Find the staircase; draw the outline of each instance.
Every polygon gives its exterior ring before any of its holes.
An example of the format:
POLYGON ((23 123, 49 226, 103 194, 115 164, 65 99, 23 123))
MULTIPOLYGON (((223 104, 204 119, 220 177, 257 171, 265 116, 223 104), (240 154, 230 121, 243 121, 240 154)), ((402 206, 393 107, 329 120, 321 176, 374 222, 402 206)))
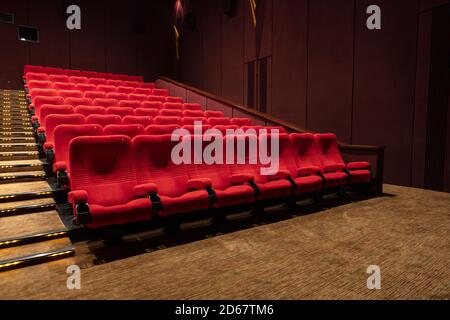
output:
POLYGON ((53 197, 53 192, 46 180, 46 176, 43 170, 43 164, 39 158, 36 142, 31 124, 24 91, 16 91, 0 90, 0 272, 72 256, 75 250, 68 236, 68 231, 60 220, 53 197))

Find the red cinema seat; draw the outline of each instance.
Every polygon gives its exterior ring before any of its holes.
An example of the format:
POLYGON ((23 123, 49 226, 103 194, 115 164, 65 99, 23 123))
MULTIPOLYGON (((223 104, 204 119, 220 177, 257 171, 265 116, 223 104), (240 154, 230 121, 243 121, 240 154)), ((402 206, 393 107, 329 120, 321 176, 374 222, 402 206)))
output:
POLYGON ((119 107, 124 107, 136 109, 141 107, 141 102, 139 101, 127 100, 123 100, 119 102, 119 107))
POLYGON ((144 88, 134 88, 134 92, 128 92, 130 93, 143 94, 147 96, 149 95, 153 95, 153 91, 152 89, 144 88))
POLYGON ((231 122, 232 121, 228 118, 222 117, 223 118, 215 117, 210 117, 212 118, 208 118, 208 124, 214 127, 215 126, 228 126, 232 125, 231 122))
POLYGON ((213 111, 207 110, 209 111, 205 111, 205 116, 208 118, 222 118, 224 117, 224 113, 221 111, 213 111))
POLYGON ((141 93, 139 92, 135 92, 135 88, 132 87, 120 86, 118 87, 117 88, 117 92, 127 94, 127 95, 133 93, 141 93))
POLYGON ((236 130, 237 132, 240 128, 239 126, 233 125, 217 125, 213 127, 213 128, 219 131, 224 135, 229 135, 229 134, 233 135, 236 134, 236 130))
POLYGON ((141 125, 137 124, 133 124, 131 125, 109 125, 105 127, 104 128, 104 135, 123 135, 127 136, 132 139, 137 136, 140 135, 144 135, 145 133, 145 127, 141 125))
MULTIPOLYGON (((216 197, 215 207, 219 208, 253 203, 255 199, 255 190, 248 184, 253 181, 253 177, 245 175, 233 175, 230 165, 225 164, 227 156, 225 151, 221 154, 216 156, 222 164, 212 164, 204 163, 191 165, 189 179, 200 180, 212 187, 215 193, 216 197)), ((226 142, 222 135, 211 135, 208 139, 203 136, 192 136, 184 137, 184 139, 191 139, 192 147, 192 157, 196 157, 203 160, 203 151, 212 143, 223 143, 223 151, 226 150, 226 142), (195 148, 195 139, 198 139, 197 143, 201 143, 204 147, 200 148, 195 148), (201 151, 201 155, 196 153, 201 151)))
POLYGON ((321 155, 320 148, 313 134, 307 133, 294 133, 290 135, 290 143, 292 156, 295 161, 295 169, 296 173, 293 177, 297 185, 297 193, 302 193, 320 190, 320 189, 324 183, 324 179, 322 174, 321 161, 322 156, 321 155))
POLYGON ((75 217, 78 223, 87 227, 96 228, 112 225, 124 224, 137 221, 150 220, 152 216, 152 203, 144 193, 156 191, 148 187, 153 185, 138 186, 133 166, 131 148, 131 139, 125 136, 105 136, 101 137, 80 137, 73 140, 70 145, 71 181, 72 190, 69 194, 69 202, 73 205, 75 217))
POLYGON ((129 116, 130 115, 134 115, 134 109, 130 108, 122 107, 111 107, 106 109, 106 114, 113 115, 118 115, 121 117, 129 116))
POLYGON ((141 85, 144 81, 144 80, 143 76, 139 76, 129 75, 131 76, 127 76, 127 80, 130 81, 139 82, 141 85))
POLYGON ((135 81, 124 81, 123 85, 127 87, 139 88, 141 86, 141 82, 135 81))
POLYGON ((158 96, 166 97, 169 96, 169 90, 165 89, 153 89, 153 95, 158 96))
POLYGON ((126 125, 129 124, 137 124, 141 125, 145 128, 152 124, 153 122, 153 118, 150 116, 126 116, 122 118, 122 123, 126 125))
POLYGON ((93 71, 82 71, 81 76, 83 77, 87 77, 89 81, 90 78, 98 78, 99 74, 97 72, 93 71))
POLYGON ((65 100, 65 104, 67 105, 71 105, 74 107, 81 105, 86 106, 92 106, 93 104, 93 103, 92 99, 86 98, 66 98, 65 100))
POLYGON ((62 75, 66 76, 67 75, 65 70, 61 68, 53 67, 44 67, 44 72, 50 75, 62 75))
POLYGON ((160 111, 159 109, 145 108, 139 108, 135 109, 135 115, 138 116, 147 116, 156 117, 160 115, 160 111))
POLYGON ((231 124, 234 125, 240 126, 240 127, 244 126, 248 126, 252 125, 252 120, 248 118, 232 118, 231 120, 231 124))
POLYGON ((82 76, 82 72, 79 70, 65 70, 66 74, 70 77, 80 77, 82 76))
POLYGON ((58 93, 58 95, 64 98, 83 98, 83 96, 84 96, 82 92, 77 90, 59 90, 58 93))
MULTIPOLYGON (((54 132, 56 128, 60 125, 66 124, 79 125, 85 124, 85 117, 81 115, 77 114, 55 114, 49 115, 45 118, 44 126, 38 129, 38 136, 39 136, 38 140, 41 145, 45 143, 44 148, 48 150, 53 149, 54 137, 54 132)), ((48 162, 53 164, 54 159, 48 162)))
POLYGON ((323 156, 322 159, 322 167, 325 178, 327 179, 331 176, 335 177, 344 174, 349 176, 349 181, 351 184, 364 183, 370 182, 372 175, 370 169, 370 164, 367 162, 354 162, 346 165, 342 157, 337 139, 335 134, 318 134, 315 136, 318 141, 323 156))
POLYGON ((76 88, 75 84, 67 82, 56 82, 53 84, 53 88, 57 90, 76 90, 76 88))
POLYGON ((54 96, 58 96, 58 91, 54 89, 32 89, 34 90, 30 90, 30 94, 29 95, 33 101, 34 102, 35 97, 42 96, 47 96, 45 97, 54 96))
POLYGON ((203 111, 199 110, 187 110, 183 111, 183 116, 186 117, 205 117, 205 115, 203 111))
POLYGON ((45 68, 43 66, 25 65, 24 68, 24 74, 33 73, 45 73, 45 68))
POLYGON ((186 117, 182 118, 182 124, 183 126, 190 125, 194 125, 194 123, 199 122, 203 123, 201 124, 203 125, 207 125, 207 119, 203 117, 186 117))
POLYGON ((84 92, 84 97, 87 98, 94 100, 97 99, 104 99, 106 95, 104 92, 92 91, 88 91, 84 92))
POLYGON ((142 101, 140 107, 143 108, 158 109, 162 109, 163 104, 161 102, 157 101, 142 101))
POLYGON ((147 96, 148 95, 140 94, 133 93, 128 95, 128 100, 142 101, 140 102, 142 102, 147 100, 147 96))
POLYGON ((162 96, 148 95, 146 101, 155 102, 160 102, 162 104, 166 102, 165 99, 166 101, 165 97, 162 96))
POLYGON ((183 125, 183 129, 187 130, 190 134, 194 134, 198 135, 203 134, 207 131, 211 129, 212 129, 212 127, 206 124, 204 124, 201 126, 201 130, 200 131, 200 127, 195 125, 183 125))
POLYGON ((181 103, 173 103, 167 102, 169 103, 164 103, 162 108, 165 109, 174 110, 178 110, 182 111, 183 109, 183 104, 181 103))
POLYGON ((48 75, 45 73, 40 73, 28 72, 27 74, 26 72, 25 78, 27 82, 32 81, 48 81, 48 75))
POLYGON ((92 84, 88 84, 80 83, 75 85, 75 89, 83 92, 92 91, 96 91, 96 85, 92 84))
POLYGON ((106 94, 106 99, 114 99, 119 101, 124 100, 128 100, 128 95, 124 93, 112 92, 106 94))
POLYGON ((169 117, 160 116, 158 116, 154 118, 154 123, 157 125, 176 125, 181 126, 181 121, 182 123, 181 117, 173 117, 167 116, 169 117))
POLYGON ((153 83, 141 83, 140 87, 143 88, 151 89, 151 90, 155 89, 155 84, 153 83))
POLYGON ((106 99, 96 98, 98 99, 94 99, 94 105, 101 106, 106 108, 113 107, 118 107, 118 100, 114 99, 106 99))
POLYGON ((175 97, 167 96, 166 98, 166 102, 169 103, 178 103, 183 104, 184 102, 183 98, 179 97, 175 97))
POLYGON ((180 110, 165 109, 161 109, 160 111, 160 115, 162 116, 177 117, 183 117, 183 112, 180 110))
POLYGON ((35 89, 53 89, 53 83, 49 81, 31 80, 32 81, 28 81, 27 84, 28 92, 30 92, 35 89))
POLYGON ((75 109, 74 110, 76 114, 80 114, 86 117, 87 117, 90 115, 102 115, 106 114, 106 108, 99 106, 83 106, 82 105, 75 107, 75 109))
POLYGON ((100 127, 105 127, 108 125, 118 125, 122 124, 122 119, 120 116, 116 115, 102 115, 92 114, 94 115, 89 115, 86 119, 86 123, 89 124, 96 124, 102 126, 100 127))
POLYGON ((47 116, 54 114, 74 114, 74 108, 70 105, 55 105, 45 104, 41 106, 39 122, 45 126, 45 120, 47 116))
POLYGON ((202 111, 202 106, 200 104, 196 103, 184 103, 183 106, 184 110, 193 111, 202 111))
POLYGON ((90 78, 88 81, 89 84, 92 84, 96 86, 102 85, 106 85, 106 80, 102 78, 90 78))
POLYGON ((242 126, 241 129, 246 132, 250 130, 254 130, 250 133, 254 134, 255 131, 257 135, 266 134, 278 134, 287 133, 285 128, 284 127, 274 126, 264 126, 252 125, 250 126, 242 126))
POLYGON ((116 88, 115 86, 107 85, 98 85, 97 87, 97 91, 106 93, 117 92, 116 88))
POLYGON ((34 106, 35 116, 40 117, 40 110, 41 106, 46 104, 57 105, 63 105, 64 103, 64 98, 63 98, 59 96, 37 96, 34 100, 34 106))
MULTIPOLYGON (((187 165, 179 165, 172 162, 171 156, 173 148, 178 144, 178 141, 171 141, 171 135, 162 135, 158 136, 142 136, 136 137, 133 141, 133 160, 139 184, 153 183, 156 187, 152 196, 158 196, 162 204, 160 208, 154 208, 154 212, 163 217, 177 214, 193 212, 210 208, 210 199, 207 189, 208 185, 203 185, 201 180, 190 180, 188 173, 187 165), (158 149, 158 153, 153 151, 158 149)), ((151 197, 152 193, 145 193, 141 196, 151 197)))
POLYGON ((51 74, 48 76, 48 80, 54 83, 58 82, 63 83, 69 83, 69 77, 66 75, 51 74))
POLYGON ((124 86, 124 84, 122 80, 121 80, 110 79, 106 81, 106 84, 110 86, 116 86, 114 87, 124 86))
POLYGON ((176 125, 151 125, 147 127, 146 128, 146 134, 149 135, 167 135, 165 134, 171 135, 175 132, 174 131, 180 128, 180 126, 176 125))
POLYGON ((89 79, 87 77, 79 76, 71 76, 70 78, 69 76, 69 81, 75 84, 87 84, 89 83, 89 79))

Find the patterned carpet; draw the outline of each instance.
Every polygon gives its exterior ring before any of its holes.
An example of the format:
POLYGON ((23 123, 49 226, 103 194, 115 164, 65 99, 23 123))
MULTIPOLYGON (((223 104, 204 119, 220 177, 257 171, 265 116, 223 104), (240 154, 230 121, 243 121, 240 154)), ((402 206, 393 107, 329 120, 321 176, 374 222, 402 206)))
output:
POLYGON ((138 239, 139 245, 123 246, 116 251, 134 248, 128 257, 117 257, 109 260, 97 243, 81 245, 76 257, 25 269, 0 274, 0 298, 5 299, 262 299, 450 299, 450 270, 447 265, 450 260, 450 194, 392 186, 385 186, 385 197, 338 205, 335 207, 303 215, 281 212, 282 219, 274 218, 278 213, 273 212, 258 222, 250 221, 251 226, 231 232, 224 230, 220 235, 206 238, 197 228, 185 232, 198 235, 202 240, 193 242, 178 240, 178 244, 171 246, 167 240, 161 244, 150 245, 151 240, 138 239), (66 267, 75 262, 82 266, 81 290, 70 291, 66 287, 66 267), (366 270, 371 264, 381 267, 381 290, 368 290, 366 284, 368 276, 366 270))

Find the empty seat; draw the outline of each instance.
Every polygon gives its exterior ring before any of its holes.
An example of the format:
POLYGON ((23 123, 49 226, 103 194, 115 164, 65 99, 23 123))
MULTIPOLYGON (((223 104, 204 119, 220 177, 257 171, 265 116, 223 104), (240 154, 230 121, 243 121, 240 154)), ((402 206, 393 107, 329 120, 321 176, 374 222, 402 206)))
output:
POLYGON ((30 92, 35 89, 53 89, 53 83, 49 81, 31 80, 32 81, 28 81, 27 84, 28 92, 30 92))
POLYGON ((138 124, 144 126, 144 128, 145 128, 153 123, 153 118, 150 116, 126 116, 122 118, 122 123, 125 124, 138 124))
MULTIPOLYGON (((120 86, 118 87, 117 88, 117 92, 127 94, 127 95, 133 93, 135 93, 135 89, 135 88, 132 87, 120 86)), ((142 93, 140 92, 136 92, 137 93, 142 93)))
MULTIPOLYGON (((200 186, 201 180, 190 180, 188 173, 187 165, 177 165, 172 162, 172 151, 178 142, 176 141, 171 141, 171 135, 160 135, 158 136, 142 136, 136 137, 133 141, 133 160, 135 167, 135 171, 138 172, 137 178, 139 184, 153 183, 156 187, 154 194, 159 197, 162 207, 156 212, 161 216, 168 216, 174 214, 186 213, 208 209, 210 205, 210 198, 206 187, 200 186), (158 149, 158 153, 153 151, 158 149)), ((151 193, 142 195, 149 197, 151 193)))
POLYGON ((153 89, 153 94, 154 96, 158 96, 167 97, 169 94, 169 90, 165 89, 153 89))
POLYGON ((63 82, 68 83, 69 81, 69 77, 66 75, 51 74, 48 76, 48 80, 55 83, 56 82, 63 82))
POLYGON ((82 71, 81 74, 82 77, 87 77, 89 81, 90 78, 98 78, 99 74, 97 72, 93 71, 82 71))
POLYGON ((163 109, 176 110, 183 110, 183 104, 181 103, 173 103, 167 102, 169 103, 164 103, 163 105, 163 109))
POLYGON ((45 68, 42 66, 29 65, 25 65, 24 68, 24 74, 33 73, 45 73, 45 68))
POLYGON ((144 81, 144 80, 143 76, 138 76, 131 75, 127 76, 127 81, 132 81, 139 82, 141 85, 144 81))
POLYGON ((105 127, 104 128, 104 135, 124 135, 129 137, 132 139, 137 136, 140 135, 144 135, 145 133, 145 127, 141 125, 137 124, 123 125, 109 125, 105 127))
POLYGON ((162 104, 166 102, 165 99, 166 98, 162 96, 148 95, 146 101, 150 101, 159 102, 162 104))
POLYGON ((82 76, 82 72, 79 70, 69 69, 71 70, 65 70, 65 73, 70 77, 80 77, 82 76))
POLYGON ((160 111, 159 109, 145 108, 139 108, 135 109, 135 115, 138 116, 147 116, 156 117, 160 115, 160 111))
POLYGON ((167 116, 169 117, 162 116, 158 116, 154 118, 154 123, 158 125, 169 125, 173 124, 181 126, 181 121, 182 123, 181 117, 175 117, 167 116))
POLYGON ((89 115, 86 119, 86 123, 89 124, 97 124, 103 127, 107 126, 108 125, 119 125, 122 123, 122 119, 120 116, 116 115, 102 115, 92 114, 94 115, 89 115))
POLYGON ((139 101, 127 100, 123 100, 119 102, 119 106, 122 107, 124 107, 136 109, 141 107, 141 102, 139 101))
POLYGON ((179 97, 175 97, 167 96, 166 98, 166 102, 169 103, 178 103, 183 104, 184 101, 183 98, 179 97))
POLYGON ((94 99, 94 105, 101 106, 106 107, 104 108, 114 107, 118 107, 118 100, 114 99, 106 99, 96 98, 98 99, 94 99))
POLYGON ((126 100, 128 99, 128 95, 124 93, 112 92, 106 94, 106 99, 114 99, 119 101, 122 100, 126 100))
POLYGON ((58 91, 53 89, 33 89, 32 91, 31 89, 29 95, 33 101, 34 103, 34 98, 40 96, 58 96, 58 91))
POLYGON ((198 111, 202 110, 202 106, 200 104, 196 103, 184 103, 183 106, 184 110, 198 111))
POLYGON ((107 85, 98 85, 97 87, 97 91, 103 92, 106 93, 116 92, 116 88, 115 86, 107 85))
POLYGON ((200 127, 192 124, 190 125, 184 125, 181 127, 189 132, 189 133, 194 134, 204 134, 204 133, 212 128, 210 125, 206 124, 202 124, 201 129, 200 131, 200 127))
POLYGON ((96 85, 92 84, 79 83, 75 85, 75 89, 83 92, 92 91, 96 91, 96 85))
POLYGON ((94 228, 143 220, 149 220, 152 216, 152 204, 145 191, 154 191, 148 189, 149 185, 137 187, 136 175, 133 167, 130 138, 123 136, 106 136, 102 137, 80 137, 73 140, 70 146, 71 180, 72 190, 69 195, 69 201, 73 204, 76 217, 79 223, 89 227, 94 228), (81 153, 84 157, 78 157, 81 153))
POLYGON ((151 125, 147 127, 146 128, 146 134, 149 135, 161 135, 170 134, 170 135, 174 133, 174 131, 180 128, 180 126, 176 125, 151 125))
POLYGON ((208 118, 220 118, 224 117, 224 113, 221 111, 214 111, 208 110, 206 111, 205 112, 205 116, 208 118))
MULTIPOLYGON (((153 90, 152 89, 144 88, 133 88, 134 92, 135 93, 138 94, 142 94, 147 95, 145 96, 151 95, 153 94, 153 90)), ((133 92, 129 92, 129 93, 133 93, 133 92)))
POLYGON ((64 98, 63 98, 59 96, 37 96, 34 100, 34 106, 35 116, 39 117, 40 115, 40 110, 41 106, 46 104, 57 105, 63 105, 64 103, 64 98))
POLYGON ((70 78, 69 76, 69 81, 75 84, 87 84, 89 83, 89 79, 87 77, 79 76, 71 76, 70 78))
POLYGON ((183 117, 183 112, 180 110, 162 109, 160 111, 160 115, 162 116, 179 117, 183 117))
POLYGON ((197 110, 187 110, 183 111, 183 116, 186 117, 205 117, 205 115, 203 111, 197 110))
POLYGON ((54 114, 73 114, 74 112, 74 108, 70 105, 55 105, 45 104, 41 106, 40 112, 40 116, 39 120, 40 124, 45 126, 45 120, 47 116, 54 114))
POLYGON ((229 118, 221 117, 222 118, 216 117, 212 117, 208 118, 208 124, 214 127, 215 126, 229 126, 231 125, 231 121, 229 118))
POLYGON ((76 90, 76 88, 75 84, 67 82, 56 82, 53 84, 53 88, 57 90, 76 90))
POLYGON ((61 68, 53 67, 44 67, 44 72, 50 75, 62 75, 66 76, 67 75, 65 70, 61 68))
POLYGON ((35 80, 36 81, 48 81, 48 76, 46 73, 42 73, 28 72, 27 74, 26 72, 25 78, 27 82, 35 80))
POLYGON ((84 96, 82 92, 78 90, 59 90, 58 93, 58 95, 64 98, 83 98, 83 96, 84 96))
POLYGON ((96 86, 102 85, 106 85, 106 80, 102 78, 90 78, 89 80, 88 78, 88 83, 91 84, 92 84, 96 86))
POLYGON ((157 101, 142 101, 140 107, 143 108, 160 109, 161 109, 163 104, 161 102, 157 101))
POLYGON ((106 114, 117 115, 118 115, 121 117, 127 116, 130 115, 134 115, 134 109, 130 108, 122 107, 111 107, 106 109, 106 114))
POLYGON ((86 117, 90 115, 101 115, 106 114, 106 108, 99 106, 78 106, 74 109, 75 113, 80 114, 86 117))
POLYGON ((140 86, 142 88, 153 89, 151 90, 155 89, 155 84, 153 83, 141 83, 140 86))
POLYGON ((342 176, 341 184, 345 182, 344 176, 349 178, 349 183, 365 183, 370 182, 371 178, 370 165, 368 162, 353 162, 346 165, 339 150, 339 145, 335 134, 317 134, 315 136, 321 149, 322 157, 322 169, 326 179, 330 179, 331 176, 337 179, 338 176, 342 176))
MULTIPOLYGON (((44 148, 48 149, 52 149, 54 140, 54 132, 56 128, 60 125, 65 124, 80 125, 85 124, 85 117, 81 115, 77 114, 53 114, 46 117, 42 127, 38 129, 39 137, 39 143, 43 144, 45 142, 44 148)), ((53 159, 49 162, 53 163, 53 159)))
POLYGON ((64 103, 67 105, 71 105, 75 107, 80 105, 87 106, 92 106, 93 104, 93 103, 92 99, 86 98, 66 98, 64 103))
POLYGON ((93 100, 96 99, 104 99, 106 95, 104 92, 92 91, 88 91, 84 92, 84 98, 89 98, 93 100))
POLYGON ((128 87, 139 88, 141 85, 141 83, 137 81, 124 81, 123 85, 128 87))
POLYGON ((231 120, 231 124, 234 125, 240 126, 240 127, 244 126, 248 126, 252 125, 252 120, 248 118, 232 118, 231 120))
POLYGON ((147 95, 143 94, 137 94, 133 93, 128 95, 128 100, 133 100, 140 101, 142 102, 147 100, 147 95))
POLYGON ((206 125, 207 123, 207 119, 203 117, 184 117, 182 120, 182 124, 183 126, 188 125, 193 125, 197 122, 201 122, 201 123, 206 125))
POLYGON ((106 84, 110 86, 116 86, 114 87, 124 86, 124 84, 122 80, 116 80, 110 79, 106 81, 106 84))
POLYGON ((231 135, 235 134, 236 131, 240 129, 240 127, 235 125, 217 125, 213 127, 213 128, 219 131, 224 135, 233 134, 231 135))

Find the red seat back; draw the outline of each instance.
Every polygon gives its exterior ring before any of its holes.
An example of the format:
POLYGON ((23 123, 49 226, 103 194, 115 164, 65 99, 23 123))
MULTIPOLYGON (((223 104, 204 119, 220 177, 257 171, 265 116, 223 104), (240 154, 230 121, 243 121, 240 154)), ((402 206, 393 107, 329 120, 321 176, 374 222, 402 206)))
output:
POLYGON ((86 123, 89 124, 97 124, 103 127, 105 127, 108 125, 119 125, 123 122, 122 121, 121 117, 117 115, 100 115, 92 114, 94 115, 89 115, 86 119, 86 123))
POLYGON ((81 115, 77 114, 55 114, 53 115, 48 115, 45 120, 44 126, 45 126, 46 141, 53 143, 54 141, 54 132, 56 127, 60 125, 65 124, 80 125, 85 124, 85 117, 81 115))
POLYGON ((153 118, 150 116, 126 116, 122 118, 122 123, 125 124, 137 124, 141 125, 145 128, 153 123, 153 118))
POLYGON ((137 124, 132 124, 130 125, 109 125, 105 127, 104 128, 104 135, 124 135, 129 137, 132 139, 137 136, 140 135, 144 135, 145 133, 145 127, 141 125, 137 124))

